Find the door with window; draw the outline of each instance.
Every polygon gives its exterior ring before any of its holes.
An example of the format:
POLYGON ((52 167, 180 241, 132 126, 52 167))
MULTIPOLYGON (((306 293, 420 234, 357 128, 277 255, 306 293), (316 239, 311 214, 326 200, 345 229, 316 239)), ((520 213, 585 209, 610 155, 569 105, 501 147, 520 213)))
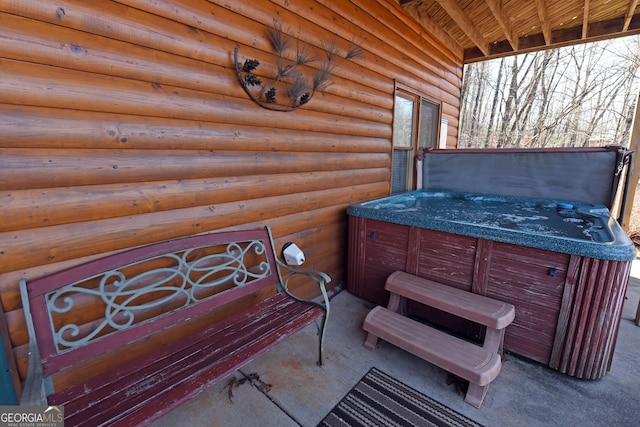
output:
POLYGON ((394 101, 393 138, 392 179, 392 193, 396 193, 414 190, 416 186, 416 178, 415 159, 419 152, 426 148, 436 148, 438 142, 441 108, 440 103, 407 88, 397 86, 394 101))

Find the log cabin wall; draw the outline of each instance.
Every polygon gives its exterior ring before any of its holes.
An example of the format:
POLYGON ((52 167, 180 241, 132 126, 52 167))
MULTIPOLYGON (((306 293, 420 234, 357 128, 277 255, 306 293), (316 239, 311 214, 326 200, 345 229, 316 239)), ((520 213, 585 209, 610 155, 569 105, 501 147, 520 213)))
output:
POLYGON ((462 65, 461 58, 420 30, 394 1, 277 0, 256 2, 205 1, 97 0, 4 0, 0 2, 0 209, 0 286, 2 330, 11 346, 20 379, 25 377, 27 335, 18 290, 20 277, 32 278, 110 252, 155 241, 231 227, 272 226, 278 249, 287 241, 295 241, 307 254, 307 267, 328 272, 337 284, 346 273, 347 223, 345 206, 356 201, 387 195, 390 191, 391 144, 394 89, 396 80, 442 102, 442 118, 448 121, 448 146, 456 144, 462 65), (333 73, 332 85, 295 112, 277 112, 263 109, 251 101, 238 82, 233 63, 233 50, 238 46, 241 60, 253 57, 268 65, 275 55, 265 29, 276 19, 307 44, 321 50, 323 42, 332 41, 345 49, 351 40, 364 49, 364 57, 340 63, 333 73))

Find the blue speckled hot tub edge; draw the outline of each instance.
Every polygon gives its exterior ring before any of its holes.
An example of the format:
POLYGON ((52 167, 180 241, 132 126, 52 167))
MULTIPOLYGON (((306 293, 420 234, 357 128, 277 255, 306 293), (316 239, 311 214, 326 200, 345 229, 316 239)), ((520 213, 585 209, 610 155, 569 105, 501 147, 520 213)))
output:
MULTIPOLYGON (((633 243, 615 220, 609 216, 605 221, 612 236, 611 241, 601 242, 517 230, 462 221, 455 217, 455 213, 450 214, 446 212, 430 213, 426 210, 395 209, 385 208, 380 206, 401 205, 416 198, 433 197, 451 198, 459 201, 461 198, 475 204, 477 198, 489 198, 493 201, 509 203, 558 204, 566 201, 536 199, 428 190, 420 190, 381 198, 354 204, 348 207, 347 212, 350 216, 362 217, 382 221, 479 238, 500 242, 599 259, 617 261, 630 261, 636 257, 636 251, 633 243), (447 218, 438 218, 438 214, 447 218)), ((589 207, 606 210, 606 206, 596 205, 589 205, 589 207)), ((581 207, 587 204, 569 201, 568 203, 581 207)))

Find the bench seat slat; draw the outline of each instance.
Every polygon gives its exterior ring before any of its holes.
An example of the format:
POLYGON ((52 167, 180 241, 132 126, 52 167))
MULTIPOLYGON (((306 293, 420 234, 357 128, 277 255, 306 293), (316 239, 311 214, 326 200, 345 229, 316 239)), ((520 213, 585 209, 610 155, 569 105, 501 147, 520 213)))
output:
POLYGON ((430 306, 452 314, 495 329, 503 329, 511 323, 516 315, 513 305, 469 292, 462 292, 458 289, 428 279, 422 278, 403 272, 398 271, 393 273, 388 278, 384 288, 390 292, 430 306))
MULTIPOLYGON (((80 385, 70 387, 59 391, 54 398, 60 403, 65 403, 74 399, 79 400, 83 398, 77 391, 84 390, 92 393, 115 382, 121 381, 121 378, 125 378, 132 372, 138 373, 151 363, 162 362, 173 357, 175 353, 180 352, 185 346, 189 347, 198 343, 207 343, 212 334, 216 335, 217 340, 226 346, 232 345, 234 337, 238 340, 242 339, 241 333, 246 329, 253 327, 252 331, 260 329, 260 324, 253 326, 251 320, 257 318, 262 319, 268 314, 269 310, 284 304, 282 313, 286 313, 286 306, 288 302, 279 296, 274 296, 252 307, 248 311, 239 313, 213 325, 196 331, 192 334, 159 349, 147 356, 138 359, 133 363, 122 364, 109 371, 109 375, 92 379, 80 385)), ((215 345, 210 344, 214 352, 218 351, 215 345)), ((87 397, 87 403, 92 400, 87 397)), ((190 354, 189 349, 186 354, 190 354)))
POLYGON ((173 344, 166 351, 166 356, 159 361, 157 352, 134 367, 130 367, 135 376, 130 375, 126 372, 111 373, 107 376, 96 378, 89 383, 76 386, 81 388, 97 386, 91 389, 91 396, 86 399, 74 388, 66 390, 68 395, 78 397, 72 401, 65 400, 65 396, 58 396, 52 400, 63 399, 57 404, 64 404, 74 416, 66 420, 72 425, 113 425, 119 419, 124 426, 161 417, 168 406, 175 407, 176 403, 184 402, 215 381, 226 376, 323 315, 323 311, 316 307, 287 298, 284 294, 279 294, 260 303, 249 312, 242 313, 220 324, 173 344), (118 405, 114 405, 113 398, 121 395, 118 405), (109 378, 116 378, 117 381, 109 382, 109 378))
POLYGON ((365 320, 363 328, 368 332, 446 370, 481 386, 489 384, 499 373, 501 365, 501 359, 499 355, 474 344, 460 339, 382 307, 378 306, 370 311, 365 320))

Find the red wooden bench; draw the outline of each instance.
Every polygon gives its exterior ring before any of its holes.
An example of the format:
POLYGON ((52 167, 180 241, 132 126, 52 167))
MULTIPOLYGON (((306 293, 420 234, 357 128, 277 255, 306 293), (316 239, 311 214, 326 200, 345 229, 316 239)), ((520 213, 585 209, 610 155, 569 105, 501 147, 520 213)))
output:
POLYGON ((475 294, 403 272, 398 271, 391 274, 386 281, 385 288, 392 293, 387 308, 379 306, 370 311, 364 321, 363 329, 369 333, 363 346, 372 350, 380 338, 452 373, 469 381, 469 387, 464 400, 479 409, 485 396, 490 382, 495 379, 500 371, 504 330, 515 318, 515 309, 513 305, 475 294), (486 332, 482 347, 412 319, 406 317, 406 299, 410 299, 486 326, 486 332))
POLYGON ((259 230, 215 233, 191 236, 132 249, 27 282, 22 279, 20 286, 30 339, 28 376, 25 383, 21 401, 22 405, 63 405, 66 425, 129 425, 146 424, 161 416, 311 323, 318 320, 319 332, 318 364, 322 364, 324 328, 330 305, 324 286, 331 280, 326 274, 312 271, 296 271, 283 264, 275 255, 270 230, 259 230), (302 275, 318 284, 321 300, 307 301, 294 296, 287 290, 291 280, 302 275), (90 377, 87 373, 99 371, 98 375, 90 377))

